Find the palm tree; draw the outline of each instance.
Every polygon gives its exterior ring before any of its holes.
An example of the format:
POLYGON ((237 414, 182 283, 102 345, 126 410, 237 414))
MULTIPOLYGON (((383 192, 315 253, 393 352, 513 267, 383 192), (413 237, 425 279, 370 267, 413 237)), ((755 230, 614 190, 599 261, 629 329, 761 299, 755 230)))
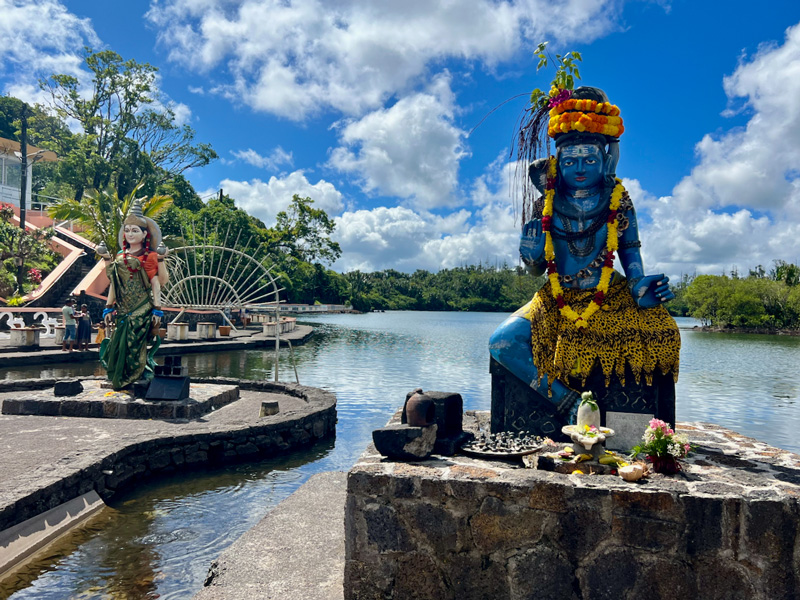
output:
MULTIPOLYGON (((71 220, 81 227, 85 236, 94 243, 104 242, 110 254, 114 257, 120 249, 119 242, 119 233, 138 192, 144 184, 140 183, 129 193, 124 198, 120 199, 116 190, 112 188, 102 191, 89 192, 79 201, 72 199, 63 199, 53 204, 47 210, 51 217, 58 220, 71 220)), ((173 200, 170 196, 156 195, 149 198, 141 198, 143 214, 148 217, 154 218, 172 205, 173 200)))

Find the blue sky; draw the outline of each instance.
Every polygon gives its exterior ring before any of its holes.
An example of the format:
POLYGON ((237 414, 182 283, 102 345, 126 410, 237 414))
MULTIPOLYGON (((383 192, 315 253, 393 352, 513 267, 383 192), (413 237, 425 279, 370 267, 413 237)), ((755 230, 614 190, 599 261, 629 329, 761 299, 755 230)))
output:
POLYGON ((81 75, 80 48, 108 49, 159 68, 159 92, 196 131, 198 141, 212 143, 221 160, 187 175, 202 196, 223 188, 242 207, 269 224, 295 193, 312 197, 337 220, 336 236, 344 252, 335 269, 436 269, 480 262, 517 264, 518 231, 509 186, 509 146, 524 96, 501 106, 470 134, 487 113, 508 99, 548 84, 553 70, 537 74, 531 48, 548 39, 552 49, 581 51, 583 83, 603 88, 621 111, 625 124, 618 175, 624 178, 639 213, 647 272, 712 273, 771 264, 772 259, 800 260, 800 1, 776 0, 760 7, 740 1, 498 0, 239 0, 169 0, 101 3, 93 0, 0 0, 4 20, 0 25, 0 88, 32 102, 40 98, 36 78, 56 71, 81 75))

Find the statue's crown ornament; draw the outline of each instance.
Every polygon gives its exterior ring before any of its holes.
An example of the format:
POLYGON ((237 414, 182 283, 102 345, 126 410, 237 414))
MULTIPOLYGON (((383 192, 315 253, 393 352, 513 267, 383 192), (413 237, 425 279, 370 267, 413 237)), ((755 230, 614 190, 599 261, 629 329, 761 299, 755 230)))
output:
POLYGON ((609 102, 607 97, 603 91, 596 88, 580 87, 571 94, 567 94, 568 90, 551 90, 551 98, 549 114, 549 121, 547 133, 549 137, 558 140, 561 136, 572 132, 597 134, 616 139, 624 133, 624 128, 619 108, 609 102))
POLYGON ((147 228, 148 223, 143 214, 141 199, 134 200, 126 218, 123 224, 132 225, 136 225, 144 229, 147 228))

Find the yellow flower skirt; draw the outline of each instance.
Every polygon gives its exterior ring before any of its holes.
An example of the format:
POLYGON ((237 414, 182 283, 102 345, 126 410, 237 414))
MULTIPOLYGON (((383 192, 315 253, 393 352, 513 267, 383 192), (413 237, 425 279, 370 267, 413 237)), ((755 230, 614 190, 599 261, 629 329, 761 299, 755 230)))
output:
MULTIPOLYGON (((569 319, 562 316, 552 295, 549 282, 533 297, 527 317, 531 322, 533 363, 537 367, 539 378, 546 374, 550 383, 556 379, 566 383, 570 377, 580 379, 582 386, 597 364, 605 376, 606 387, 610 382, 612 373, 615 373, 624 387, 626 363, 639 384, 643 372, 647 385, 652 385, 653 373, 658 369, 664 375, 671 373, 677 382, 679 367, 680 335, 676 323, 663 306, 646 309, 639 309, 628 290, 626 281, 622 280, 610 286, 604 304, 588 321, 588 326, 580 331, 569 319)), ((585 290, 563 288, 565 301, 580 314, 588 305, 596 292, 594 288, 585 290)))

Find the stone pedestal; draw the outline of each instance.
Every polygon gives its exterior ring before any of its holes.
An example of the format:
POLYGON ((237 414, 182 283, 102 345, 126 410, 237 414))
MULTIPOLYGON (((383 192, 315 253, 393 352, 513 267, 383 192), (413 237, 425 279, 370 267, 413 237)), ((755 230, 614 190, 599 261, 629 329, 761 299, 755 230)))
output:
POLYGON ((169 323, 167 326, 167 335, 168 339, 175 341, 185 341, 188 339, 189 325, 188 323, 169 323))
POLYGON ((277 323, 273 322, 263 322, 263 332, 265 336, 270 337, 275 337, 277 329, 277 323))
POLYGON ((216 339, 216 323, 210 322, 197 322, 197 335, 198 339, 216 339))
MULTIPOLYGON (((534 435, 548 436, 554 439, 563 439, 560 433, 563 426, 569 424, 559 415, 553 402, 532 389, 504 367, 492 359, 490 366, 492 381, 491 432, 508 431, 531 431, 534 435)), ((675 391, 674 382, 671 375, 666 376, 656 373, 653 377, 653 386, 646 385, 644 374, 638 384, 630 370, 626 368, 626 386, 622 386, 616 375, 612 375, 610 385, 606 387, 604 374, 596 368, 587 379, 585 386, 581 387, 580 381, 570 379, 568 386, 577 391, 592 391, 601 411, 601 426, 614 427, 607 423, 607 413, 629 413, 637 415, 647 415, 648 420, 654 416, 671 424, 675 424, 675 391)))
POLYGON ((65 335, 65 327, 62 325, 56 325, 55 328, 55 344, 58 345, 64 344, 63 343, 65 335))
POLYGON ((709 423, 679 424, 699 449, 685 462, 686 476, 655 475, 631 484, 614 475, 570 475, 527 469, 500 461, 471 459, 463 456, 408 464, 380 458, 370 447, 348 474, 345 528, 344 600, 411 598, 437 600, 479 600, 501 598, 608 600, 639 598, 736 598, 762 600, 797 598, 800 591, 800 510, 800 457, 709 423))
POLYGON ((40 342, 40 328, 22 327, 24 328, 14 328, 10 329, 10 345, 14 346, 29 347, 38 347, 40 342))
POLYGON ((436 442, 437 424, 423 427, 416 427, 405 424, 396 424, 373 430, 373 442, 377 450, 383 455, 398 460, 418 460, 428 458, 433 451, 436 442))

